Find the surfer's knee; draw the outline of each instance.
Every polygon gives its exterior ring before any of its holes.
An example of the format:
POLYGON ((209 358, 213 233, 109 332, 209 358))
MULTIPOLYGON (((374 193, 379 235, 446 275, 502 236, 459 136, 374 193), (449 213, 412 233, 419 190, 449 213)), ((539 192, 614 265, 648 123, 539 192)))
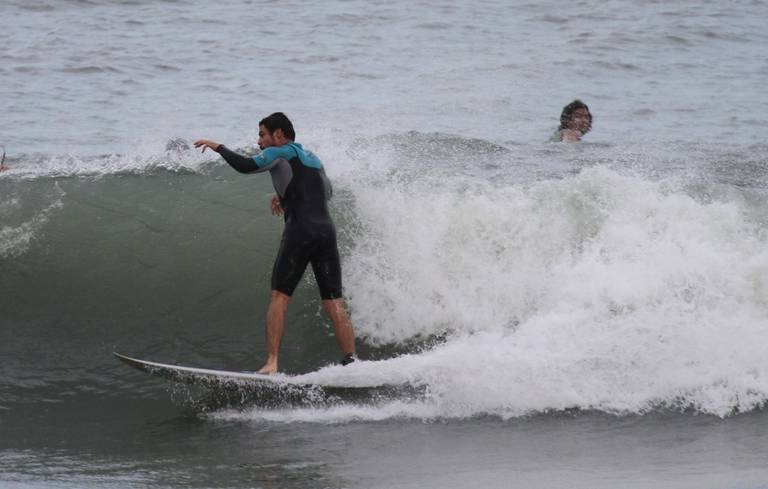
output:
POLYGON ((347 314, 346 307, 343 298, 337 298, 335 299, 328 299, 322 300, 323 307, 326 311, 331 317, 338 316, 346 316, 347 314))
POLYGON ((286 310, 291 300, 291 296, 277 290, 272 290, 271 297, 270 308, 274 307, 282 310, 286 310))

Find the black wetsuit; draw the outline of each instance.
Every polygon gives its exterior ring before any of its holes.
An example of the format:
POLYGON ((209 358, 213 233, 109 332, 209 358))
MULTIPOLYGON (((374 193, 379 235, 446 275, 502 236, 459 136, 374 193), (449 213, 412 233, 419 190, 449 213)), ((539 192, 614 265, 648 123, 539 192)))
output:
POLYGON ((242 156, 221 145, 217 151, 237 172, 250 173, 269 171, 284 212, 285 225, 279 251, 274 264, 272 275, 272 289, 291 296, 302 277, 308 264, 312 265, 322 299, 336 299, 342 297, 341 269, 335 227, 328 210, 327 202, 333 192, 320 160, 312 153, 303 149, 299 143, 290 143, 283 146, 266 148, 261 154, 251 157, 242 156))

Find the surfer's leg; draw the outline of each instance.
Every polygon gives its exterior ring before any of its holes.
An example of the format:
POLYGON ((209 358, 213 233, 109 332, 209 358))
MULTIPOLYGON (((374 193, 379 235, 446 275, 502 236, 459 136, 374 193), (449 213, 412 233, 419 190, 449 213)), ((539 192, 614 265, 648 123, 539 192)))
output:
POLYGON ((345 356, 353 355, 355 351, 355 340, 353 328, 342 296, 342 284, 340 260, 336 238, 335 230, 332 226, 319 240, 318 247, 313 256, 311 262, 313 270, 320 292, 324 309, 332 320, 337 343, 345 356))
POLYGON ((267 359, 266 364, 257 372, 262 373, 276 373, 278 366, 278 356, 280 344, 283 335, 285 314, 293 292, 300 281, 308 263, 311 250, 299 228, 286 226, 284 230, 279 250, 273 267, 271 283, 272 292, 270 304, 267 313, 266 329, 267 359))
POLYGON ((277 372, 278 366, 278 356, 280 345, 284 330, 285 316, 291 297, 277 290, 273 290, 269 307, 267 312, 266 325, 266 334, 267 358, 266 363, 258 371, 258 373, 273 373, 277 372))
POLYGON ((299 283, 309 263, 313 248, 313 244, 311 240, 301 228, 296 226, 286 226, 283 232, 280 247, 273 266, 271 281, 272 292, 278 291, 290 298, 299 283))
POLYGON ((344 300, 340 298, 337 299, 323 300, 323 307, 331 319, 334 327, 334 332, 337 343, 345 356, 355 354, 355 339, 353 327, 345 306, 344 300))

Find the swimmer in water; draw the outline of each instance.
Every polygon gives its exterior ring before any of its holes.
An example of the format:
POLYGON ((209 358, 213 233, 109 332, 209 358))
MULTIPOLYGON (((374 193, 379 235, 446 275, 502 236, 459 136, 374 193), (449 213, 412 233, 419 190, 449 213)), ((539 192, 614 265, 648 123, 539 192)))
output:
POLYGON ((550 142, 575 141, 580 141, 583 136, 591 130, 593 118, 587 105, 580 100, 577 99, 564 107, 560 119, 560 125, 557 130, 550 139, 550 142))

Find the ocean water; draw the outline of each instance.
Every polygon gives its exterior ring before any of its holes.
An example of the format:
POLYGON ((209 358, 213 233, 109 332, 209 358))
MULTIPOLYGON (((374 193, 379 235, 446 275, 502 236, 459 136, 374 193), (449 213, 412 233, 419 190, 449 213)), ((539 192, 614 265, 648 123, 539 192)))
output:
POLYGON ((0 141, 7 155, 0 186, 0 488, 317 488, 503 487, 768 488, 768 151, 763 133, 768 124, 765 2, 324 2, 97 0, 0 1, 0 141), (268 397, 175 385, 131 370, 112 357, 114 351, 163 362, 251 371, 264 359, 263 320, 282 222, 268 213, 272 187, 266 175, 238 175, 214 154, 189 150, 190 142, 206 136, 245 153, 255 153, 258 119, 278 109, 294 119, 298 140, 320 156, 335 187, 332 209, 339 232, 346 294, 363 360, 344 369, 310 273, 304 279, 289 310, 280 368, 320 387, 268 397), (593 130, 578 144, 545 143, 558 124, 560 109, 576 97, 586 101, 594 116, 593 130))

